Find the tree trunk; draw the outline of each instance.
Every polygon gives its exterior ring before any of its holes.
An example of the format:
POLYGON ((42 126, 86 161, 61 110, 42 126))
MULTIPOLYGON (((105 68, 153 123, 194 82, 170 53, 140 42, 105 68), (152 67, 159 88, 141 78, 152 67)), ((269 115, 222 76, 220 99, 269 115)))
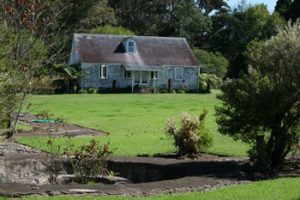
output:
POLYGON ((281 167, 284 161, 285 155, 285 150, 287 146, 287 135, 285 131, 281 130, 275 130, 275 136, 274 147, 272 152, 271 159, 272 168, 277 168, 281 167))

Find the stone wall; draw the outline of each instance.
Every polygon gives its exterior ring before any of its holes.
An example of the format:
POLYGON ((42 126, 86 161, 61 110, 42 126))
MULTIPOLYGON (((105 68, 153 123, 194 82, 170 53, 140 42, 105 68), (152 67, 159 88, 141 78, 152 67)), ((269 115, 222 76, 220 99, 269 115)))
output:
MULTIPOLYGON (((113 82, 115 79, 116 88, 120 88, 131 87, 132 82, 131 78, 125 78, 125 68, 121 65, 110 65, 106 64, 107 68, 107 78, 100 78, 99 74, 100 72, 100 68, 101 64, 97 63, 82 63, 82 69, 86 72, 86 76, 83 77, 79 82, 81 88, 113 88, 113 82)), ((174 89, 179 89, 183 88, 190 90, 198 91, 198 84, 199 80, 198 76, 199 72, 199 67, 183 67, 183 80, 175 80, 175 68, 177 67, 171 66, 164 66, 162 71, 158 71, 158 78, 155 80, 150 79, 150 71, 149 74, 149 87, 153 87, 154 85, 158 88, 163 89, 168 89, 168 80, 171 79, 171 82, 174 89)))

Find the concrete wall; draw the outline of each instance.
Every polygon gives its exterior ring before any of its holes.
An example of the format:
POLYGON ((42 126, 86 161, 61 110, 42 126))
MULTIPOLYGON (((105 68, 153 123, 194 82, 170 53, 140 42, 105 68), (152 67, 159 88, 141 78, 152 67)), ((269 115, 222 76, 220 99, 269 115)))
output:
MULTIPOLYGON (((86 72, 86 76, 83 77, 79 82, 81 88, 111 88, 113 84, 113 80, 117 81, 116 82, 116 87, 118 88, 131 87, 132 82, 131 78, 125 78, 124 74, 126 69, 120 64, 110 64, 102 63, 107 66, 107 78, 103 79, 100 78, 99 73, 100 68, 101 64, 97 63, 82 63, 81 68, 86 72)), ((198 83, 199 79, 198 77, 199 71, 199 67, 182 67, 178 66, 179 68, 183 68, 183 80, 175 80, 175 66, 164 66, 163 68, 164 70, 158 72, 158 77, 155 82, 156 88, 167 89, 168 87, 168 80, 171 79, 172 85, 174 89, 179 89, 183 87, 189 90, 198 90, 198 83)), ((150 79, 150 71, 149 73, 149 87, 153 87, 154 81, 150 79)))

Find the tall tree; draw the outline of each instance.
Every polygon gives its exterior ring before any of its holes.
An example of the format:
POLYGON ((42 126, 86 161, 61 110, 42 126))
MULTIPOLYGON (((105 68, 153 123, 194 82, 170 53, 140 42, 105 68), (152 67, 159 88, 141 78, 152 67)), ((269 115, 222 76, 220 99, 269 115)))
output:
POLYGON ((288 10, 287 10, 285 15, 286 19, 291 19, 294 23, 299 17, 300 19, 300 0, 293 0, 292 4, 291 5, 288 10))
POLYGON ((243 53, 246 49, 248 43, 254 39, 265 40, 269 38, 277 32, 278 27, 283 25, 285 23, 277 13, 269 14, 266 6, 261 4, 261 5, 250 6, 245 10, 240 11, 238 10, 233 11, 233 13, 222 13, 213 17, 213 30, 211 34, 209 42, 210 46, 213 51, 220 51, 229 59, 230 63, 230 69, 228 75, 230 77, 238 77, 241 72, 245 71, 247 66, 243 53))
POLYGON ((275 7, 275 11, 279 13, 280 15, 286 19, 287 19, 287 12, 290 8, 292 3, 292 0, 278 0, 275 7))
POLYGON ((265 140, 260 147, 262 151, 260 156, 264 157, 268 165, 273 168, 280 167, 283 163, 285 157, 291 150, 294 144, 298 144, 300 137, 300 73, 300 24, 296 23, 294 26, 290 25, 279 31, 278 35, 275 36, 263 43, 252 42, 247 52, 251 65, 248 75, 241 78, 228 81, 222 88, 222 94, 218 97, 223 103, 222 107, 217 107, 217 121, 219 125, 220 132, 242 140, 254 145, 258 136, 262 136, 265 140))
POLYGON ((181 36, 186 37, 193 43, 197 43, 201 42, 201 39, 210 28, 210 20, 208 16, 204 16, 199 9, 193 0, 144 0, 110 0, 110 4, 115 10, 118 22, 122 26, 131 30, 140 35, 176 36, 181 36))

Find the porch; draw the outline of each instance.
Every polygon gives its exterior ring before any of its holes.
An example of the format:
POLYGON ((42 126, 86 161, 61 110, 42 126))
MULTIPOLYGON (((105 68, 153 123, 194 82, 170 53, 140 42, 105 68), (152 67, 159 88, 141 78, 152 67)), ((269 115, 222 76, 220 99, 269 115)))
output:
POLYGON ((139 65, 126 65, 125 68, 125 77, 131 78, 131 91, 133 94, 136 90, 142 93, 146 93, 150 91, 150 90, 154 90, 155 91, 157 86, 158 72, 163 71, 162 66, 151 66, 147 65, 143 66, 139 65))

